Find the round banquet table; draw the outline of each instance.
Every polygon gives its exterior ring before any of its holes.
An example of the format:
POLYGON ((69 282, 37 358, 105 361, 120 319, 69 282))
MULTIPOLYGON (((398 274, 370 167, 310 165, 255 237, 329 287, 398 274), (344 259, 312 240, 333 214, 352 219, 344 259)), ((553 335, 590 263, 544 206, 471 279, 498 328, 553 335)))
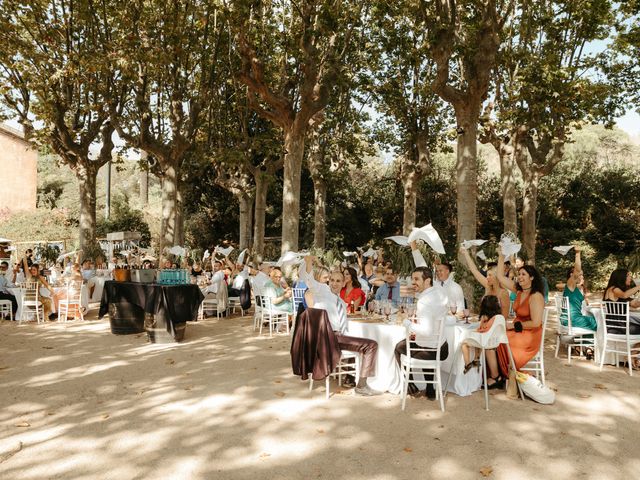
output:
MULTIPOLYGON (((406 331, 403 325, 388 324, 365 317, 352 317, 349 322, 347 335, 372 339, 378 342, 378 353, 376 369, 376 376, 368 378, 368 385, 373 389, 383 392, 387 391, 394 394, 400 394, 402 387, 402 377, 400 368, 395 360, 394 351, 397 344, 406 338, 406 331)), ((482 377, 480 372, 475 368, 463 375, 464 363, 460 356, 452 373, 453 357, 466 337, 467 332, 477 329, 478 323, 466 324, 462 322, 458 322, 452 317, 447 317, 444 334, 449 346, 449 354, 446 360, 441 363, 443 388, 450 374, 454 375, 449 383, 448 390, 461 396, 467 396, 480 389, 482 384, 482 377)))

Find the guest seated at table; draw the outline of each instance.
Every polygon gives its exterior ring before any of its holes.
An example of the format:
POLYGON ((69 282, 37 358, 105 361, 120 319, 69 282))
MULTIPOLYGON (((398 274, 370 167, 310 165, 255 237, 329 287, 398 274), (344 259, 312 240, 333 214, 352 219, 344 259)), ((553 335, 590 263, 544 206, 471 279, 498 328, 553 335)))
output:
MULTIPOLYGON (((493 295, 486 295, 482 300, 479 314, 480 324, 476 331, 481 333, 485 333, 491 329, 495 318, 499 316, 504 317, 501 313, 502 309, 501 303, 497 297, 493 295)), ((489 378, 486 380, 488 389, 503 388, 506 379, 500 375, 497 356, 495 349, 486 349, 485 353, 489 378)), ((480 367, 479 360, 470 361, 470 350, 474 348, 463 342, 461 347, 465 365, 463 373, 465 374, 474 366, 480 367)))
MULTIPOLYGON (((581 251, 579 246, 574 246, 575 256, 574 266, 568 271, 566 281, 562 295, 568 298, 569 308, 571 319, 572 327, 577 327, 595 331, 597 328, 597 321, 593 315, 583 315, 582 308, 585 297, 580 287, 584 280, 581 264, 581 251)), ((566 315, 562 315, 560 319, 563 325, 567 325, 568 321, 566 315)))
MULTIPOLYGON (((640 300, 631 298, 640 291, 640 285, 636 285, 632 286, 632 277, 631 272, 625 269, 617 269, 612 272, 603 296, 603 301, 629 302, 629 308, 640 308, 640 300)), ((640 312, 629 312, 629 334, 636 335, 640 334, 640 312)))
MULTIPOLYGON (((449 306, 455 305, 456 315, 462 318, 465 304, 464 294, 460 285, 453 280, 452 265, 447 262, 436 264, 436 279, 433 284, 437 288, 442 289, 449 306)), ((412 241, 410 245, 416 267, 423 266, 427 266, 426 262, 417 246, 416 241, 412 241)))
POLYGON ((487 266, 486 276, 482 275, 478 269, 473 259, 467 249, 460 247, 460 252, 467 266, 475 278, 485 289, 485 297, 490 295, 497 296, 501 308, 501 312, 505 319, 509 317, 510 302, 509 292, 501 286, 497 278, 497 263, 489 263, 487 266))
POLYGON ((72 267, 70 274, 66 274, 62 277, 66 285, 64 288, 57 289, 57 291, 51 295, 56 311, 59 309, 59 302, 62 300, 66 300, 67 295, 72 296, 76 295, 79 292, 82 285, 83 279, 80 266, 77 262, 72 267))
POLYGON ((360 287, 360 285, 356 271, 353 268, 349 267, 344 270, 344 287, 341 289, 340 294, 341 299, 347 304, 348 313, 354 313, 359 310, 366 300, 366 295, 360 287))
MULTIPOLYGON (((513 307, 516 317, 512 325, 507 326, 507 334, 511 350, 513 354, 516 369, 520 370, 525 365, 535 356, 539 349, 542 333, 542 324, 544 308, 543 285, 540 273, 533 266, 527 265, 521 267, 518 271, 518 280, 517 284, 505 277, 504 272, 504 257, 499 249, 498 272, 498 277, 502 286, 508 290, 516 292, 516 298, 513 307)), ((508 352, 505 346, 501 345, 498 351, 500 369, 503 375, 509 375, 509 363, 508 352)), ((511 379, 516 378, 512 375, 511 379)))
POLYGON ((37 282, 39 285, 39 294, 38 298, 43 307, 44 315, 45 319, 54 320, 57 314, 52 313, 52 300, 50 297, 53 291, 46 279, 40 273, 38 264, 34 263, 29 268, 29 274, 26 282, 37 282))
POLYGON ((397 306, 400 300, 400 284, 397 279, 397 274, 394 270, 393 266, 389 264, 385 269, 384 278, 384 283, 380 286, 376 292, 375 297, 376 301, 390 300, 394 306, 397 306))
POLYGON ((191 276, 196 277, 196 278, 199 276, 204 275, 201 264, 200 262, 194 262, 194 263, 191 268, 191 276))
MULTIPOLYGON (((409 319, 405 320, 405 327, 411 329, 411 348, 439 348, 441 361, 448 359, 449 347, 447 341, 443 338, 439 346, 435 340, 425 336, 433 336, 437 331, 438 323, 445 321, 447 310, 447 300, 442 290, 433 287, 433 276, 431 270, 425 266, 420 266, 415 268, 411 276, 412 282, 417 300, 415 323, 409 319)), ((402 340, 395 346, 395 356, 397 363, 401 366, 400 357, 407 352, 406 340, 402 340)), ((437 351, 429 351, 415 352, 413 358, 424 360, 435 360, 437 351)), ((425 394, 431 400, 435 400, 436 396, 434 384, 427 384, 425 394)), ((415 384, 410 384, 409 390, 412 395, 420 393, 415 384)), ((433 380, 433 373, 425 373, 425 380, 433 380)))
POLYGON ((263 262, 259 267, 259 269, 252 267, 250 269, 250 273, 253 277, 252 285, 253 289, 253 295, 256 296, 262 295, 263 290, 264 286, 270 279, 269 275, 272 267, 269 263, 263 262))
POLYGON ((342 287, 343 280, 341 272, 335 271, 330 274, 328 269, 319 265, 313 273, 313 267, 316 257, 310 255, 305 257, 299 268, 300 277, 309 288, 305 295, 306 302, 310 308, 325 309, 341 350, 353 351, 361 355, 360 374, 355 390, 356 394, 366 396, 378 395, 380 393, 370 388, 367 384, 367 378, 376 375, 376 364, 378 345, 374 340, 346 335, 348 324, 346 313, 346 305, 339 295, 342 287))
POLYGON ((363 257, 359 255, 358 260, 360 267, 361 273, 360 278, 368 284, 370 291, 373 287, 372 281, 375 279, 375 274, 373 261, 372 257, 366 257, 363 261, 363 257))
POLYGON ((263 295, 271 298, 272 307, 280 311, 284 311, 289 313, 293 313, 292 292, 290 288, 283 288, 281 284, 282 276, 282 270, 278 267, 273 267, 270 273, 270 281, 265 284, 263 288, 263 295))
POLYGON ((236 273, 232 280, 228 293, 230 297, 239 297, 244 286, 250 275, 248 266, 239 263, 236 267, 236 273))
POLYGON ((9 263, 3 260, 0 264, 0 300, 8 300, 11 302, 11 306, 13 314, 13 318, 15 319, 16 314, 18 306, 15 296, 10 293, 7 289, 15 287, 12 279, 14 275, 9 270, 9 263))
POLYGON ((213 273, 211 278, 210 285, 202 292, 205 296, 210 293, 217 294, 219 286, 226 288, 226 284, 224 274, 222 262, 213 258, 212 258, 211 262, 213 269, 213 273))

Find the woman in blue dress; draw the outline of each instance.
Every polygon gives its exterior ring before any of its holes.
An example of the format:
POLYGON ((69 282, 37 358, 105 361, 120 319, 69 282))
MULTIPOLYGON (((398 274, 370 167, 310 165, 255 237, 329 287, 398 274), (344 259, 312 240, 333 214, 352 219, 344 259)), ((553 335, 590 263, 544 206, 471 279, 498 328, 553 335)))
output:
MULTIPOLYGON (((580 289, 584 279, 581 263, 581 251, 579 247, 575 245, 575 257, 574 266, 568 272, 566 282, 562 296, 568 297, 569 308, 572 326, 595 331, 597 328, 597 321, 593 315, 584 315, 582 312, 582 306, 585 299, 584 292, 580 289)), ((561 318, 561 323, 566 326, 568 322, 565 314, 561 318)))

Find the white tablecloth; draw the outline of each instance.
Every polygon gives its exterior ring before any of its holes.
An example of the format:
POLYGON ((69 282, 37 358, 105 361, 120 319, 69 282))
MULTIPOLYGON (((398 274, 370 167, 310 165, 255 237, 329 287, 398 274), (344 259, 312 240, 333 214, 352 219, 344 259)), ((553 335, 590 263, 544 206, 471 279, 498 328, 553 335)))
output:
MULTIPOLYGON (((376 370, 376 376, 368 378, 368 385, 375 390, 397 394, 401 394, 401 371, 395 360, 394 352, 396 345, 406 337, 405 326, 380 323, 368 323, 351 319, 348 328, 348 335, 376 340, 378 344, 378 354, 376 370)), ((448 358, 442 362, 443 386, 446 384, 449 373, 452 367, 454 354, 464 339, 468 330, 473 330, 477 329, 477 324, 458 324, 450 319, 445 326, 445 335, 449 348, 448 358)), ((480 388, 482 384, 481 373, 474 369, 470 370, 466 375, 462 374, 464 367, 464 363, 460 357, 456 365, 454 375, 449 384, 449 391, 462 396, 469 395, 480 388)))
POLYGON ((17 287, 13 287, 11 288, 7 288, 7 289, 16 299, 18 308, 14 319, 19 321, 22 317, 22 289, 21 289, 17 287))
POLYGON ((90 278, 86 285, 86 293, 87 301, 86 306, 83 299, 83 306, 88 309, 88 303, 100 303, 101 301, 104 285, 106 280, 109 280, 109 278, 102 276, 97 276, 90 278), (94 287, 93 295, 89 298, 89 291, 91 286, 95 286, 94 287))

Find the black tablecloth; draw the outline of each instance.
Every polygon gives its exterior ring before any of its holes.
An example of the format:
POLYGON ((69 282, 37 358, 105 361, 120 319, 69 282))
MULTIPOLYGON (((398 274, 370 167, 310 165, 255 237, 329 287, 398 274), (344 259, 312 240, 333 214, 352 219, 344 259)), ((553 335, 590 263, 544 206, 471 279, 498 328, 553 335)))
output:
POLYGON ((101 319, 108 311, 111 317, 117 311, 109 305, 122 307, 131 306, 135 314, 135 310, 153 316, 154 326, 159 328, 165 326, 168 333, 178 340, 177 335, 178 330, 184 331, 184 324, 188 321, 196 319, 199 307, 204 297, 197 285, 170 285, 148 284, 133 282, 125 282, 107 281, 104 286, 99 313, 101 319))

